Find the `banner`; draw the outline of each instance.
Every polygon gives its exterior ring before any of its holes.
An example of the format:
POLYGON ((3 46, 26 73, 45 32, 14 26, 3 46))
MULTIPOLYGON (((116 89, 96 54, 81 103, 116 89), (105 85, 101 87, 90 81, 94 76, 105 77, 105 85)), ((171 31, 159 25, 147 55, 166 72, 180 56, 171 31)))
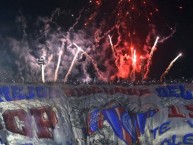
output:
POLYGON ((81 85, 79 86, 47 84, 0 84, 0 144, 9 145, 84 145, 112 145, 116 144, 123 145, 176 145, 193 144, 193 84, 182 84, 130 86, 96 85, 81 85))

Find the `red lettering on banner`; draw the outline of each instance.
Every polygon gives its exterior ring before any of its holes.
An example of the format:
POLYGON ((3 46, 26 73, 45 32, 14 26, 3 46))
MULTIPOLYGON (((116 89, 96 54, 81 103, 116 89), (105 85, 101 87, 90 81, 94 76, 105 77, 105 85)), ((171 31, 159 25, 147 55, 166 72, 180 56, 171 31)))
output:
POLYGON ((42 108, 34 108, 30 109, 31 116, 32 115, 33 115, 35 119, 38 130, 37 135, 40 138, 53 138, 52 132, 48 130, 51 129, 53 131, 57 123, 57 120, 55 112, 53 111, 51 107, 44 107, 42 108))
POLYGON ((75 87, 71 88, 67 87, 64 88, 64 93, 65 91, 66 96, 71 97, 78 97, 85 96, 93 94, 102 93, 110 94, 112 95, 118 93, 124 94, 127 95, 134 95, 141 96, 146 94, 150 94, 151 93, 149 89, 144 89, 132 88, 118 87, 120 86, 112 87, 106 87, 92 86, 86 87, 80 86, 82 87, 75 87))
POLYGON ((99 87, 95 86, 91 86, 92 90, 93 95, 94 94, 97 93, 101 93, 101 89, 99 87))
POLYGON ((168 117, 178 117, 185 118, 186 117, 185 114, 180 113, 180 112, 177 106, 169 106, 168 110, 169 108, 169 112, 168 117))
POLYGON ((106 87, 103 88, 105 93, 110 94, 112 94, 111 89, 106 87))
POLYGON ((133 89, 127 89, 127 95, 133 95, 132 90, 133 89))
POLYGON ((90 87, 81 87, 77 89, 79 90, 79 93, 80 91, 79 98, 81 96, 90 95, 89 88, 90 87))
POLYGON ((127 94, 128 92, 126 88, 123 87, 122 86, 121 91, 123 94, 127 94))
POLYGON ((144 95, 149 94, 151 93, 149 89, 140 89, 140 96, 144 95))
POLYGON ((76 95, 74 89, 70 88, 67 87, 67 89, 65 86, 64 91, 67 97, 68 95, 68 97, 75 96, 76 95))
POLYGON ((133 94, 139 96, 140 96, 140 90, 138 89, 133 89, 133 94))
POLYGON ((18 110, 8 110, 3 113, 3 118, 5 122, 6 129, 14 133, 16 133, 26 136, 32 137, 32 133, 31 126, 30 121, 31 123, 30 117, 24 110, 20 109, 18 110))
MULTIPOLYGON (((193 105, 185 105, 185 106, 188 110, 193 111, 193 105)), ((193 117, 193 112, 192 112, 190 113, 189 114, 189 115, 192 119, 193 117)))
MULTIPOLYGON (((72 93, 74 97, 78 97, 79 95, 77 89, 78 88, 71 88, 72 92, 70 93, 72 93)), ((67 96, 70 97, 72 96, 67 96)))
POLYGON ((120 93, 120 88, 119 87, 115 87, 114 89, 116 95, 116 93, 120 93))
POLYGON ((30 137, 33 137, 32 115, 34 117, 36 126, 38 130, 37 135, 40 138, 49 138, 53 139, 53 135, 52 133, 58 121, 56 115, 56 114, 52 109, 51 107, 42 107, 40 108, 34 108, 30 109, 30 114, 21 109, 15 110, 8 110, 3 113, 3 115, 2 115, 4 120, 6 129, 11 132, 14 133, 30 137))

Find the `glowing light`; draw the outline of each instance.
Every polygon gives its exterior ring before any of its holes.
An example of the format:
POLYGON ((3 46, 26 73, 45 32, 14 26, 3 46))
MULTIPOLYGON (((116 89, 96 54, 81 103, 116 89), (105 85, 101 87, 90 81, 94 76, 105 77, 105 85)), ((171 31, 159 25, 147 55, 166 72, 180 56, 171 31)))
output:
POLYGON ((155 11, 158 12, 159 10, 160 9, 156 8, 155 11))
POLYGON ((136 79, 135 75, 136 69, 137 56, 136 55, 136 51, 135 49, 134 51, 132 47, 132 53, 133 51, 132 60, 132 66, 133 68, 131 73, 131 77, 132 81, 135 81, 136 79))
POLYGON ((98 6, 99 5, 101 4, 101 0, 95 0, 95 2, 98 6))
POLYGON ((111 47, 113 54, 114 57, 116 57, 114 47, 112 41, 112 39, 110 35, 108 35, 111 47))
MULTIPOLYGON (((40 45, 41 49, 44 49, 46 58, 46 65, 41 65, 42 71, 42 81, 45 82, 44 74, 44 70, 47 78, 57 81, 58 77, 62 75, 65 83, 66 83, 73 70, 73 68, 79 55, 85 56, 80 60, 80 70, 84 72, 80 75, 84 74, 83 79, 89 80, 96 76, 98 80, 107 81, 115 80, 118 78, 136 81, 140 75, 144 79, 148 78, 154 52, 155 52, 159 37, 157 37, 154 44, 151 49, 149 45, 152 40, 152 36, 156 36, 156 26, 153 25, 153 21, 149 23, 152 19, 154 14, 158 11, 157 6, 146 0, 142 0, 138 2, 134 0, 123 0, 113 1, 113 3, 105 2, 101 0, 89 0, 90 4, 80 10, 78 16, 72 13, 68 14, 74 23, 70 26, 68 30, 62 28, 62 26, 57 24, 58 20, 64 12, 58 9, 51 17, 51 21, 41 20, 45 25, 43 30, 47 40, 45 41, 46 45, 40 45), (60 40, 62 36, 67 42, 75 47, 68 49, 67 48, 63 49, 63 45, 56 53, 55 49, 58 45, 56 40, 60 40), (139 27, 140 23, 144 23, 145 28, 144 32, 148 32, 147 38, 141 31, 141 26, 139 27), (52 25, 56 26, 59 33, 56 33, 51 29, 52 25), (91 65, 95 69, 94 73, 89 69, 91 65), (106 8, 111 8, 113 12, 106 10, 106 8), (76 51, 74 53, 70 53, 72 49, 76 51), (54 63, 57 66, 53 69, 54 63), (104 19, 100 17, 104 15, 104 19), (80 44, 80 48, 76 43, 80 44), (72 59, 70 55, 74 55, 72 59), (65 69, 67 65, 69 68, 65 69), (67 72, 66 75, 62 73, 67 72), (67 60, 73 60, 70 62, 67 60), (143 41, 145 45, 143 46, 143 41), (66 71, 59 71, 64 70, 66 71)), ((171 36, 171 35, 159 41, 161 43, 171 36)), ((73 74, 78 72, 76 70, 73 74)))
MULTIPOLYGON (((130 47, 130 51, 127 53, 123 55, 122 53, 118 53, 117 51, 117 55, 118 54, 116 58, 116 66, 118 70, 117 74, 116 74, 118 78, 128 79, 129 76, 131 80, 134 81, 136 80, 136 72, 140 72, 141 68, 141 64, 137 64, 138 62, 137 51, 132 47, 134 46, 130 47)), ((141 58, 141 57, 142 56, 138 57, 141 58)))
MULTIPOLYGON (((78 23, 82 16, 83 10, 85 9, 81 9, 79 13, 79 15, 76 19, 75 23, 70 27, 68 31, 70 31, 74 29, 74 28, 78 23)), ((73 14, 73 16, 74 16, 74 15, 73 14)))
POLYGON ((182 56, 182 53, 180 53, 177 57, 172 60, 169 65, 166 69, 164 73, 161 75, 160 80, 162 82, 164 77, 166 76, 173 65, 178 59, 178 58, 182 56))
POLYGON ((68 70, 66 75, 64 79, 64 83, 66 83, 67 80, 69 75, 70 75, 71 72, 75 62, 80 51, 84 52, 82 53, 84 54, 91 60, 94 66, 95 70, 96 70, 99 77, 101 79, 104 81, 107 81, 107 79, 103 77, 99 70, 97 66, 97 64, 95 64, 93 59, 91 58, 93 57, 89 57, 91 56, 87 54, 89 53, 87 53, 80 47, 75 43, 72 44, 77 47, 78 50, 77 51, 73 59, 70 67, 69 70, 68 70))
POLYGON ((136 50, 134 50, 132 62, 133 62, 133 66, 136 67, 137 58, 136 55, 136 50))
POLYGON ((41 56, 40 59, 37 60, 39 65, 41 66, 42 82, 45 83, 45 72, 44 74, 45 68, 45 57, 43 56, 41 56))
POLYGON ((44 71, 45 69, 45 65, 41 65, 42 71, 42 82, 45 83, 45 75, 44 71))
POLYGON ((81 49, 80 47, 73 43, 77 48, 77 50, 71 64, 69 70, 68 69, 66 76, 65 74, 64 82, 65 84, 68 79, 68 75, 69 76, 71 72, 75 62, 81 49))
POLYGON ((85 53, 85 56, 89 58, 91 61, 97 73, 99 78, 104 81, 106 81, 108 80, 104 77, 103 76, 100 72, 100 71, 97 66, 97 65, 89 54, 76 44, 74 42, 73 45, 75 45, 78 49, 79 47, 80 52, 81 50, 84 55, 85 53))
POLYGON ((58 72, 61 60, 61 57, 63 53, 63 50, 62 50, 64 46, 64 41, 62 41, 62 45, 59 52, 58 62, 57 65, 54 76, 54 82, 56 82, 58 77, 58 72))
POLYGON ((158 43, 159 37, 157 37, 152 48, 151 47, 151 51, 148 58, 146 68, 147 66, 146 71, 146 72, 143 78, 143 79, 147 79, 148 77, 148 75, 150 71, 150 67, 152 62, 152 58, 154 53, 155 52, 157 43, 158 43))

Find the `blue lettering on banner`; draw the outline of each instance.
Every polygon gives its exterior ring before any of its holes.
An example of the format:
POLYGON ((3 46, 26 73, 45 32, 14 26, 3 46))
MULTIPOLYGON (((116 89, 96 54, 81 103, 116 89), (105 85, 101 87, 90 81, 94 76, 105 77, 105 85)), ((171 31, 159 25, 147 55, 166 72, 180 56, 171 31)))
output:
POLYGON ((47 96, 47 91, 46 87, 41 86, 37 86, 36 89, 36 93, 38 98, 46 98, 47 96))
POLYGON ((170 126, 170 121, 168 121, 160 125, 160 127, 157 127, 154 129, 150 131, 153 133, 154 139, 156 138, 156 135, 158 131, 160 136, 161 135, 169 130, 170 130, 169 124, 170 126))
POLYGON ((160 145, 182 145, 182 142, 178 142, 176 141, 177 137, 178 136, 174 135, 173 134, 172 139, 166 139, 160 143, 162 144, 160 145))
POLYGON ((161 142, 161 145, 181 145, 185 144, 188 145, 192 145, 193 143, 193 133, 189 133, 189 134, 184 135, 183 140, 179 141, 177 141, 177 135, 174 135, 170 138, 172 139, 166 138, 161 142))
POLYGON ((158 96, 163 97, 169 97, 169 92, 168 94, 167 88, 163 87, 158 87, 160 88, 156 88, 156 90, 158 94, 158 96))
MULTIPOLYGON (((166 138, 162 141, 161 141, 160 145, 182 145, 184 144, 189 145, 193 145, 193 133, 187 133, 189 134, 185 134, 183 137, 179 136, 179 137, 175 134, 170 137, 171 138, 166 138), (183 138, 181 139, 178 138, 183 138)), ((171 129, 169 125, 170 125, 170 121, 168 121, 164 123, 150 131, 153 133, 154 139, 156 139, 157 134, 160 135, 162 135, 171 129)), ((193 125, 192 123, 191 120, 188 120, 187 122, 190 126, 191 128, 193 125)))
POLYGON ((179 87, 181 91, 181 94, 182 98, 183 98, 187 100, 193 99, 193 95, 192 95, 191 91, 186 91, 184 85, 180 85, 179 87))
POLYGON ((180 94, 178 93, 179 89, 178 86, 174 86, 170 85, 171 86, 167 86, 168 91, 169 95, 169 96, 180 97, 180 94))
MULTIPOLYGON (((0 87, 0 96, 5 96, 3 97, 7 100, 5 101, 13 101, 13 99, 11 97, 9 91, 10 93, 10 90, 8 86, 2 86, 4 87, 0 87)), ((3 102, 4 102, 1 97, 0 101, 3 102)))
POLYGON ((8 101, 21 100, 28 99, 32 99, 36 97, 41 99, 42 98, 48 98, 51 91, 52 92, 53 92, 52 88, 44 86, 30 86, 30 85, 25 87, 25 90, 23 86, 18 86, 14 85, 16 86, 0 86, 0 102, 8 101))
POLYGON ((161 142, 161 145, 172 145, 171 141, 169 140, 171 139, 163 139, 165 140, 161 142))
POLYGON ((188 133, 190 134, 186 134, 183 139, 183 143, 185 144, 192 145, 193 143, 193 133, 188 133))
POLYGON ((160 87, 156 88, 156 91, 159 97, 175 97, 179 98, 180 97, 186 100, 188 100, 193 99, 193 96, 191 91, 187 90, 186 91, 184 85, 169 85, 165 87, 160 87))
POLYGON ((170 121, 164 123, 160 126, 159 133, 161 135, 169 130, 170 130, 169 123, 170 125, 170 121))
POLYGON ((28 90, 28 94, 24 95, 26 96, 26 99, 33 99, 35 96, 35 87, 33 86, 27 86, 28 90))
POLYGON ((12 86, 12 96, 14 100, 20 100, 25 99, 25 96, 23 94, 23 87, 19 86, 12 86))

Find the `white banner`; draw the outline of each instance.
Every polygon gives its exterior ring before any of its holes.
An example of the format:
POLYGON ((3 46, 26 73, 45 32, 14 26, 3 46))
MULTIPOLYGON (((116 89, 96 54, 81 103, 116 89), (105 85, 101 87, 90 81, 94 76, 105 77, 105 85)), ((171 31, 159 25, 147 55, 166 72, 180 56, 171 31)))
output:
POLYGON ((192 130, 193 126, 193 97, 192 92, 193 88, 192 84, 184 84, 144 86, 127 86, 99 85, 82 85, 78 86, 62 85, 24 84, 26 85, 16 84, 0 84, 0 144, 19 145, 75 145, 102 145, 107 144, 132 145, 136 144, 145 145, 174 145, 193 144, 193 134, 192 130))

